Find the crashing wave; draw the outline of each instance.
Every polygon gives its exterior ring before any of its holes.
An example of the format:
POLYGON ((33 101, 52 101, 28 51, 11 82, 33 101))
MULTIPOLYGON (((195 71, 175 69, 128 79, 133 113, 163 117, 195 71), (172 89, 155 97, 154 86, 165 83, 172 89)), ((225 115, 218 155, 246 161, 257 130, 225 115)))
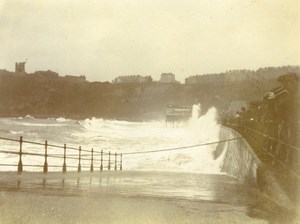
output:
MULTIPOLYGON (((186 126, 180 126, 176 128, 165 127, 165 121, 145 122, 133 122, 92 118, 79 121, 68 120, 64 118, 50 119, 41 119, 14 121, 5 119, 1 121, 6 130, 11 130, 11 134, 17 135, 21 131, 26 134, 30 133, 36 140, 41 142, 46 140, 54 139, 60 144, 67 143, 75 146, 79 144, 88 149, 101 150, 120 153, 133 152, 143 152, 153 150, 176 148, 202 144, 208 142, 213 142, 218 140, 220 127, 216 121, 216 109, 212 108, 205 114, 201 116, 201 105, 194 105, 192 117, 186 126)), ((220 173, 219 166, 223 158, 214 159, 214 152, 216 149, 216 145, 208 145, 189 148, 178 150, 144 154, 124 155, 123 166, 125 170, 145 170, 158 171, 181 172, 212 173, 220 173)), ((59 149, 56 153, 63 153, 59 149)), ((61 161, 57 161, 56 165, 61 163, 61 161)), ((39 153, 40 147, 37 151, 39 153)))
POLYGON ((13 130, 9 131, 9 133, 14 135, 18 135, 23 133, 23 131, 11 131, 13 130))
POLYGON ((26 115, 24 118, 34 119, 34 117, 30 115, 26 115))
POLYGON ((69 120, 71 119, 62 118, 64 117, 60 117, 56 119, 56 121, 61 122, 71 121, 69 120))

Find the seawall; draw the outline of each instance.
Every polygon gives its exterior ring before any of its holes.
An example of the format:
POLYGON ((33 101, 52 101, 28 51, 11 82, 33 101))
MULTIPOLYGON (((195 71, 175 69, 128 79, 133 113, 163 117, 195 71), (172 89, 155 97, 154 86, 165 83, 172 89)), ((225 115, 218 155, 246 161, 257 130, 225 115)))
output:
POLYGON ((219 143, 215 152, 215 158, 224 157, 221 164, 221 171, 235 177, 240 181, 244 183, 250 184, 257 187, 260 191, 279 205, 288 209, 294 209, 287 194, 281 187, 278 183, 275 176, 269 168, 263 163, 262 163, 246 140, 237 132, 230 128, 226 127, 221 127, 220 134, 220 140, 223 140, 233 138, 241 138, 233 141, 219 143))

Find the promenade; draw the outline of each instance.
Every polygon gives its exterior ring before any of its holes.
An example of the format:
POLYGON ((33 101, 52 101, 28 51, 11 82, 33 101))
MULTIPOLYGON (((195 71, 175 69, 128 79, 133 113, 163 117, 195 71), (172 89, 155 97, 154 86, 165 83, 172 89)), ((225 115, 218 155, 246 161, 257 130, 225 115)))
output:
POLYGON ((20 175, 15 172, 0 172, 0 205, 1 209, 0 224, 13 223, 113 223, 245 223, 268 223, 268 219, 288 218, 277 216, 273 216, 269 213, 274 207, 253 188, 238 183, 236 179, 225 175, 212 175, 194 174, 116 171, 105 172, 87 172, 49 173, 45 174, 41 173, 24 172, 20 175), (269 205, 268 209, 260 207, 262 204, 269 205))
MULTIPOLYGON (((67 145, 61 146, 64 151, 64 155, 55 155, 47 150, 59 146, 53 145, 26 141, 22 140, 15 140, 15 146, 19 146, 19 151, 11 153, 16 163, 19 159, 18 164, 7 164, 16 168, 16 171, 8 172, 0 172, 0 200, 1 212, 0 223, 120 223, 279 223, 297 223, 295 212, 298 191, 292 190, 292 194, 288 194, 293 204, 288 203, 286 208, 277 203, 282 200, 273 200, 282 194, 277 194, 278 178, 273 175, 265 174, 271 169, 261 170, 263 166, 259 166, 259 172, 253 173, 264 177, 258 176, 257 183, 244 181, 233 174, 229 176, 225 172, 210 174, 188 172, 136 171, 122 171, 122 157, 114 153, 105 153, 78 147, 68 147, 76 152, 66 153, 67 145), (42 158, 37 165, 28 162, 28 156, 37 156, 42 158), (32 148, 27 145, 23 147, 23 143, 37 146, 45 150, 39 153, 32 152, 32 148), (48 164, 48 157, 58 159, 58 165, 53 165, 53 161, 48 164), (47 167, 56 168, 61 171, 48 171, 47 167), (28 171, 28 167, 38 169, 37 172, 28 171), (275 195, 270 194, 269 189, 274 190, 275 195)), ((230 169, 236 169, 240 174, 245 174, 242 170, 254 169, 253 159, 239 141, 242 137, 230 136, 222 136, 219 142, 204 143, 200 145, 221 143, 229 146, 230 150, 226 150, 227 157, 223 158, 230 169)), ((183 150, 183 147, 169 149, 145 151, 142 153, 150 153, 173 150, 183 150)), ((298 182, 294 184, 281 178, 280 179, 285 186, 299 186, 298 182)))

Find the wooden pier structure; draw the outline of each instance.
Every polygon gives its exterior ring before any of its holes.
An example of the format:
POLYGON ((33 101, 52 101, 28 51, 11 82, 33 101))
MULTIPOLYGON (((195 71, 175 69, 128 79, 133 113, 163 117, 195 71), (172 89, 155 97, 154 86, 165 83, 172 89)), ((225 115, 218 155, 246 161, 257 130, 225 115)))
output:
POLYGON ((192 108, 191 106, 167 105, 166 112, 166 126, 168 126, 168 123, 171 123, 174 128, 176 122, 186 121, 192 117, 192 108))

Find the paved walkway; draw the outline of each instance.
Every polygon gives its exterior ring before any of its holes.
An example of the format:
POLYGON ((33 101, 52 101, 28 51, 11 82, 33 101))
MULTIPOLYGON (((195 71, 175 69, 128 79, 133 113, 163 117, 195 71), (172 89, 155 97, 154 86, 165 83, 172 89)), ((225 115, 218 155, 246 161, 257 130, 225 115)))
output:
POLYGON ((0 224, 13 223, 73 223, 181 223, 270 223, 293 223, 296 219, 275 209, 275 207, 258 194, 256 190, 237 183, 234 178, 224 175, 180 174, 166 173, 113 171, 111 172, 95 172, 91 174, 87 172, 78 173, 72 172, 66 174, 58 173, 24 173, 20 175, 16 173, 0 173, 0 203, 1 213, 0 224), (275 213, 271 213, 274 209, 275 213))

